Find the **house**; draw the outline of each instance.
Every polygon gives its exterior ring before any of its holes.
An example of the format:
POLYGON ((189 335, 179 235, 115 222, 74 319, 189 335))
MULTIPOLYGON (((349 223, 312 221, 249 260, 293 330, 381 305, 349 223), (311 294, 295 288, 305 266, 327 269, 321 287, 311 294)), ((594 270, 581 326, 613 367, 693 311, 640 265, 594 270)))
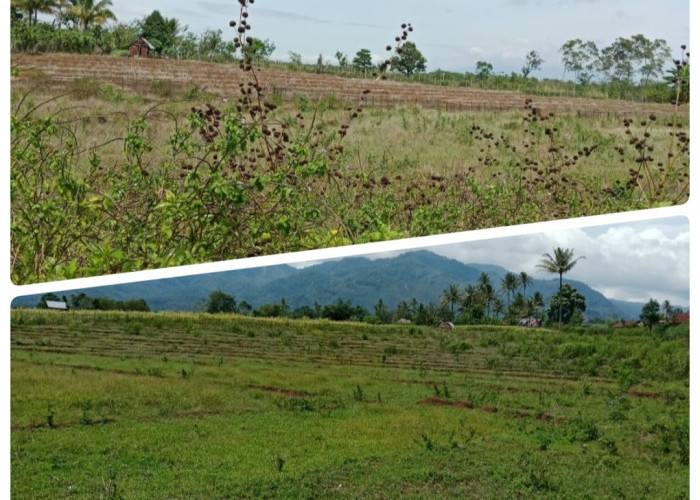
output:
POLYGON ((150 57, 155 53, 155 48, 148 40, 143 37, 139 37, 137 40, 132 43, 129 47, 129 57, 150 57))
POLYGON ((48 309, 64 310, 68 310, 68 307, 66 302, 62 301, 58 301, 46 300, 46 305, 48 309))
POLYGON ((613 323, 613 328, 625 328, 643 326, 643 323, 639 320, 625 320, 623 321, 619 321, 614 324, 613 323))
POLYGON ((689 313, 677 313, 672 316, 671 321, 674 324, 690 324, 689 313))
POLYGON ((527 317, 519 320, 519 326, 530 327, 541 327, 542 325, 541 321, 536 318, 532 317, 527 317))

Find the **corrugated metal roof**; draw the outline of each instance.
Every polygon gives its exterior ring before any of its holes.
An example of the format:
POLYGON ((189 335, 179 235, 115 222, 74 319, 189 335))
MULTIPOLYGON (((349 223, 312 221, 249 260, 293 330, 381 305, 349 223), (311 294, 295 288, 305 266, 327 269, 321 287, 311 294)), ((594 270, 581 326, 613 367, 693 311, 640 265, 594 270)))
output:
POLYGON ((66 302, 60 301, 55 301, 47 300, 46 302, 47 308, 52 309, 56 309, 67 310, 68 308, 66 302))

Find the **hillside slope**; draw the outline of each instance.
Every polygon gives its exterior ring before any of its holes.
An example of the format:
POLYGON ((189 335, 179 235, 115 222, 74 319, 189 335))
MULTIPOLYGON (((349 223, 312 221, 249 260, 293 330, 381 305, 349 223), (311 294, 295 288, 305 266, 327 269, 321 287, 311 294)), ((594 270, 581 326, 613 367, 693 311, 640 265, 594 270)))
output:
MULTIPOLYGON (((644 115, 652 112, 661 115, 673 114, 675 108, 669 104, 639 103, 626 101, 578 98, 528 96, 519 92, 486 90, 462 87, 452 87, 369 79, 347 78, 331 75, 267 68, 259 70, 259 81, 268 93, 276 92, 286 98, 302 93, 313 99, 332 94, 340 99, 354 102, 360 98, 365 90, 371 91, 365 96, 367 104, 381 107, 416 106, 456 111, 497 111, 522 109, 526 98, 531 97, 534 105, 545 112, 574 113, 582 115, 616 114, 625 115, 644 115)), ((195 84, 223 98, 235 98, 239 92, 239 84, 248 82, 247 75, 235 64, 211 63, 195 61, 180 61, 164 59, 141 59, 107 56, 53 53, 36 55, 17 53, 11 55, 11 67, 19 69, 19 75, 11 78, 11 85, 31 85, 35 78, 57 89, 64 88, 77 77, 91 78, 114 85, 124 90, 148 93, 154 80, 167 80, 176 88, 185 90, 195 84)))
MULTIPOLYGON (((392 310, 401 301, 409 301, 414 298, 423 303, 439 303, 443 289, 454 283, 463 288, 468 284, 476 284, 480 273, 487 272, 495 289, 500 289, 500 280, 508 270, 488 264, 466 264, 425 251, 413 251, 391 258, 372 260, 362 257, 348 258, 299 269, 284 265, 200 275, 60 292, 69 299, 70 295, 84 292, 92 296, 104 296, 119 300, 143 298, 153 310, 174 310, 191 311, 206 301, 209 294, 218 289, 256 307, 285 299, 292 308, 306 305, 334 303, 339 300, 350 300, 353 305, 359 305, 372 312, 380 297, 392 310)), ((586 316, 605 319, 611 317, 637 319, 641 310, 641 304, 611 301, 585 283, 565 279, 586 298, 587 305, 586 316)), ((534 279, 525 292, 528 297, 537 291, 542 294, 547 304, 558 289, 558 279, 534 279)), ((40 295, 15 298, 13 306, 35 307, 40 295)))

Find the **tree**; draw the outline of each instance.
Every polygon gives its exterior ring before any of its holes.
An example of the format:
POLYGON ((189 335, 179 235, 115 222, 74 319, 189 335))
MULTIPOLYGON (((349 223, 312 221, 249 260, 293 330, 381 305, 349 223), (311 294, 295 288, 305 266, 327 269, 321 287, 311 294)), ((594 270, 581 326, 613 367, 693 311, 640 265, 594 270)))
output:
POLYGON ((301 67, 302 63, 302 56, 301 54, 296 52, 290 51, 289 54, 290 61, 293 67, 301 67))
POLYGON ((391 313, 381 298, 380 298, 375 306, 374 305, 375 311, 375 315, 378 319, 380 323, 385 324, 391 323, 391 313))
POLYGON ((443 290, 442 295, 442 304, 444 308, 449 305, 450 309, 450 319, 454 319, 454 307, 460 300, 461 293, 457 284, 450 284, 448 289, 443 290))
POLYGON ((540 69, 544 61, 536 50, 531 50, 526 56, 525 64, 521 70, 523 77, 527 78, 529 74, 540 69))
POLYGON ((674 310, 674 309, 669 300, 664 300, 664 302, 660 305, 663 309, 666 319, 670 319, 673 314, 674 310))
POLYGON ((93 25, 102 25, 109 19, 116 19, 115 15, 109 8, 112 4, 112 0, 79 0, 68 0, 67 9, 67 15, 74 20, 76 28, 82 30, 87 30, 93 25))
POLYGON ((586 309, 586 304, 585 297, 568 284, 564 284, 560 289, 558 293, 553 296, 550 303, 549 316, 551 322, 557 317, 557 310, 560 323, 569 324, 578 315, 582 314, 586 309))
POLYGON ((42 309, 46 309, 48 307, 46 302, 49 301, 59 301, 61 300, 59 296, 54 293, 47 293, 43 295, 42 295, 39 301, 36 306, 36 308, 42 309))
POLYGON ((491 307, 497 299, 495 291, 491 283, 486 283, 480 290, 480 295, 484 305, 486 309, 486 317, 490 318, 491 307))
POLYGON ((519 281, 518 277, 515 273, 509 272, 501 279, 501 291, 506 292, 507 303, 507 307, 510 308, 510 300, 511 294, 514 294, 517 289, 519 285, 519 281))
MULTIPOLYGON (((186 31, 186 27, 183 28, 177 19, 170 19, 163 17, 156 9, 141 22, 141 35, 147 39, 156 49, 157 53, 172 51, 178 44, 178 39, 182 33, 186 31)), ((212 30, 205 31, 206 35, 202 34, 200 41, 212 37, 212 30)), ((221 31, 219 30, 219 38, 221 38, 221 31)))
POLYGON ((635 60, 639 66, 640 80, 642 84, 648 83, 653 79, 662 75, 664 66, 671 57, 671 51, 665 40, 660 39, 650 40, 640 33, 631 37, 631 39, 634 49, 634 56, 635 60))
POLYGON ((479 79, 486 79, 493 75, 493 66, 491 63, 484 61, 478 61, 476 64, 476 74, 479 79))
POLYGON ((275 44, 268 39, 263 40, 253 37, 251 42, 244 44, 243 49, 244 57, 251 62, 257 63, 268 60, 276 48, 275 44))
POLYGON ((660 312, 660 307, 658 302, 654 299, 650 299, 642 308, 640 318, 645 326, 651 331, 653 326, 659 322, 661 318, 660 312))
MULTIPOLYGON (((572 249, 562 249, 560 246, 554 249, 552 256, 548 253, 543 254, 543 258, 538 266, 548 272, 554 274, 559 274, 559 294, 562 290, 563 274, 571 270, 579 260, 586 257, 580 257, 573 260, 574 250, 572 249)), ((560 305, 559 316, 559 329, 561 329, 562 317, 562 311, 560 305)))
POLYGON ((335 56, 336 59, 341 70, 345 70, 348 66, 348 62, 347 55, 340 51, 336 51, 335 56))
POLYGON ((574 74, 574 81, 581 84, 587 84, 592 80, 598 60, 600 56, 598 49, 595 43, 591 41, 584 42, 580 39, 574 39, 566 42, 559 50, 562 55, 562 60, 565 70, 574 74))
POLYGON ((496 314, 496 319, 499 319, 501 314, 505 311, 505 307, 501 299, 496 298, 493 303, 493 309, 495 316, 496 314))
POLYGON ((523 289, 523 296, 525 296, 527 286, 531 285, 533 282, 532 278, 525 271, 521 271, 518 276, 518 280, 520 285, 523 289))
POLYGON ((220 313, 233 313, 237 312, 237 305, 234 297, 225 293, 220 290, 215 291, 210 293, 208 301, 206 305, 206 311, 211 314, 220 313))
POLYGON ((400 72, 407 76, 410 76, 416 73, 425 72, 426 68, 426 60, 425 58, 413 42, 407 41, 402 46, 397 49, 398 55, 393 58, 391 66, 393 70, 400 72))
MULTIPOLYGON (((223 32, 220 30, 205 30, 200 36, 197 45, 197 51, 201 57, 212 59, 218 55, 223 55, 227 53, 227 45, 223 38, 223 32)), ((170 44, 162 49, 165 52, 175 47, 170 44)))
POLYGON ((355 56, 352 62, 354 68, 361 71, 365 74, 369 71, 371 71, 374 67, 372 60, 371 52, 367 49, 362 48, 358 51, 355 56))
POLYGON ((50 14, 56 12, 59 5, 58 0, 11 0, 10 4, 11 8, 21 12, 26 12, 30 25, 36 25, 37 23, 38 12, 50 14))
POLYGON ((405 301, 401 301, 397 306, 396 315, 397 319, 408 319, 408 320, 412 319, 414 312, 411 307, 409 303, 405 301))
POLYGON ((419 325, 436 326, 442 319, 443 311, 439 307, 432 303, 425 305, 421 303, 419 305, 415 315, 415 323, 419 325))

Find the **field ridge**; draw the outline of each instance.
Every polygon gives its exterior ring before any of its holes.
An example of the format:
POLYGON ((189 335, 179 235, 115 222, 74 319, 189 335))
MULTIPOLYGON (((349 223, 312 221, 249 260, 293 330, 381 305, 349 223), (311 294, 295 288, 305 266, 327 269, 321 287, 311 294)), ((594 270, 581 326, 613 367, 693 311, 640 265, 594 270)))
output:
MULTIPOLYGON (((268 93, 277 93, 287 100, 302 93, 315 100, 330 95, 345 101, 356 101, 364 95, 366 104, 378 107, 418 106, 423 108, 473 112, 522 110, 527 98, 533 99, 533 105, 544 112, 573 113, 583 116, 614 114, 625 116, 635 116, 653 113, 663 116, 673 114, 676 108, 670 104, 646 103, 607 99, 532 96, 516 91, 503 91, 369 79, 349 78, 336 75, 301 72, 274 68, 262 68, 257 71, 260 82, 268 93), (366 90, 371 91, 366 96, 362 93, 366 90)), ((123 90, 151 93, 153 81, 168 81, 176 89, 184 90, 195 85, 223 98, 230 99, 239 96, 239 85, 248 83, 248 76, 235 63, 218 63, 161 59, 139 59, 122 57, 57 53, 45 54, 12 53, 10 66, 20 70, 18 75, 11 78, 12 85, 31 86, 32 82, 40 81, 57 89, 66 89, 75 78, 89 78, 114 85, 123 90)), ((683 107, 682 114, 688 114, 688 107, 683 107)))

